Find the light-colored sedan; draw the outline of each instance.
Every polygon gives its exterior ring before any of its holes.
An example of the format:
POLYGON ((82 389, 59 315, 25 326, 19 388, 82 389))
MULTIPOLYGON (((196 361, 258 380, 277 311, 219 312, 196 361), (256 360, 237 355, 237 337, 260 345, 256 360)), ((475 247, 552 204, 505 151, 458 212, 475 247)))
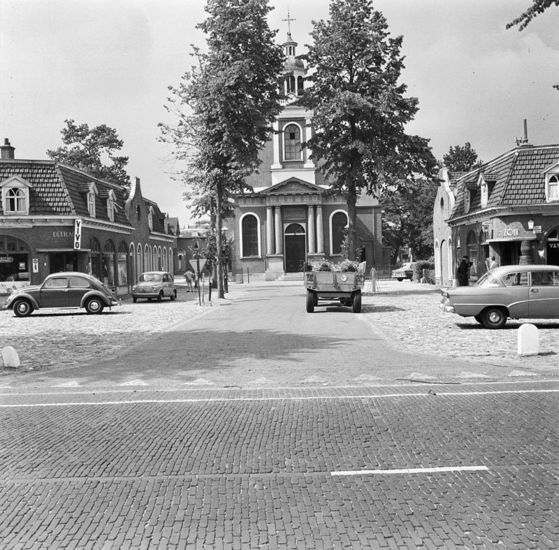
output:
POLYGON ((487 329, 503 328, 508 318, 519 319, 532 319, 559 318, 559 265, 514 265, 495 268, 480 278, 474 286, 441 289, 442 295, 440 306, 442 311, 457 314, 464 317, 472 316, 487 329))
POLYGON ((161 301, 164 297, 168 297, 172 301, 176 299, 177 295, 177 291, 172 273, 161 271, 151 271, 142 273, 139 278, 139 282, 132 287, 132 294, 133 302, 136 303, 139 298, 150 300, 155 299, 161 301))

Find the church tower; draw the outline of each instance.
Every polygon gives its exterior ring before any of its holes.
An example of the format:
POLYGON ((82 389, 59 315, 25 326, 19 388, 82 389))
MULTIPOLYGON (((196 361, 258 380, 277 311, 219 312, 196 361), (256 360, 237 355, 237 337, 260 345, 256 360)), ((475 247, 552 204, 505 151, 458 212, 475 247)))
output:
MULTIPOLYGON (((233 229, 233 275, 240 280, 247 271, 253 276, 262 276, 270 281, 291 274, 302 274, 309 262, 324 260, 341 261, 342 244, 348 219, 346 202, 341 195, 328 192, 329 184, 311 158, 312 151, 306 145, 312 134, 312 113, 297 102, 305 90, 306 67, 302 59, 297 56, 297 42, 292 38, 290 26, 291 19, 288 12, 288 26, 287 39, 282 45, 285 61, 279 84, 283 93, 282 110, 273 124, 273 132, 270 140, 261 153, 261 166, 246 180, 254 192, 235 198, 235 218, 228 222, 233 229)), ((374 234, 380 234, 380 209, 377 202, 369 200, 367 204, 358 205, 358 212, 363 218, 360 241, 367 252, 362 254, 373 259, 373 248, 381 246, 378 238, 376 245, 374 234)))

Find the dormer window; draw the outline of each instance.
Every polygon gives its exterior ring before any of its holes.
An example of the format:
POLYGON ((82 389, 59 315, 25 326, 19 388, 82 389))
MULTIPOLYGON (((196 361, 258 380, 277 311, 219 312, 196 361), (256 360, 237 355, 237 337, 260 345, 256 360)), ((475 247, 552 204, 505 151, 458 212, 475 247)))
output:
POLYGON ((87 204, 88 212, 90 217, 95 218, 96 216, 96 196, 98 192, 97 188, 94 183, 90 183, 89 188, 87 194, 87 204))
POLYGON ((153 232, 153 208, 154 207, 150 206, 148 212, 148 226, 151 232, 152 230, 153 232))
POLYGON ((559 200, 559 177, 556 173, 548 176, 547 180, 546 191, 546 201, 548 202, 555 201, 559 200))
POLYGON ((107 202, 107 215, 110 221, 114 221, 115 216, 116 204, 116 198, 113 190, 108 191, 107 202))
POLYGON ((17 176, 13 176, 1 184, 0 185, 2 189, 2 204, 4 215, 29 215, 29 194, 31 186, 26 180, 17 176))
POLYGON ((464 197, 463 201, 464 213, 468 213, 470 209, 471 203, 471 194, 469 189, 465 187, 464 192, 464 197))

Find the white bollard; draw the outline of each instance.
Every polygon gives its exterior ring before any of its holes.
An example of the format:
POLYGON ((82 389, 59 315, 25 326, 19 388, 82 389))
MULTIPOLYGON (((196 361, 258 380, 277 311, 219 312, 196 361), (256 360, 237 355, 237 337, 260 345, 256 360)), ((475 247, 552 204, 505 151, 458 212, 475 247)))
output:
POLYGON ((531 356, 539 354, 539 333, 537 328, 535 325, 527 323, 521 325, 518 331, 518 355, 523 356, 531 356))
POLYGON ((20 364, 20 360, 17 351, 11 346, 7 346, 2 349, 2 357, 3 363, 5 368, 19 368, 20 364))

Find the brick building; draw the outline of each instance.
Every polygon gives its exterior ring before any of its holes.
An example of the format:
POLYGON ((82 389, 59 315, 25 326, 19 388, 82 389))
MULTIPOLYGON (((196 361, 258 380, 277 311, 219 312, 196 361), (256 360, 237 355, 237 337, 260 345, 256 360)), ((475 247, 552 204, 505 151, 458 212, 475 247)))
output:
POLYGON ((467 254, 473 263, 471 273, 473 281, 486 272, 487 259, 494 255, 499 265, 505 265, 539 263, 559 265, 559 145, 534 146, 529 144, 526 137, 517 147, 471 171, 453 178, 446 172, 434 206, 434 222, 449 213, 444 224, 434 223, 435 256, 437 269, 437 277, 443 282, 453 281, 457 260, 467 254))
POLYGON ((21 160, 15 158, 15 150, 6 138, 4 145, 0 147, 0 292, 7 292, 16 286, 40 283, 46 275, 53 272, 74 270, 91 273, 116 289, 119 294, 126 294, 141 272, 152 269, 174 270, 178 225, 161 212, 156 203, 142 196, 140 181, 136 179, 129 192, 121 187, 94 177, 83 171, 49 160, 21 160))

